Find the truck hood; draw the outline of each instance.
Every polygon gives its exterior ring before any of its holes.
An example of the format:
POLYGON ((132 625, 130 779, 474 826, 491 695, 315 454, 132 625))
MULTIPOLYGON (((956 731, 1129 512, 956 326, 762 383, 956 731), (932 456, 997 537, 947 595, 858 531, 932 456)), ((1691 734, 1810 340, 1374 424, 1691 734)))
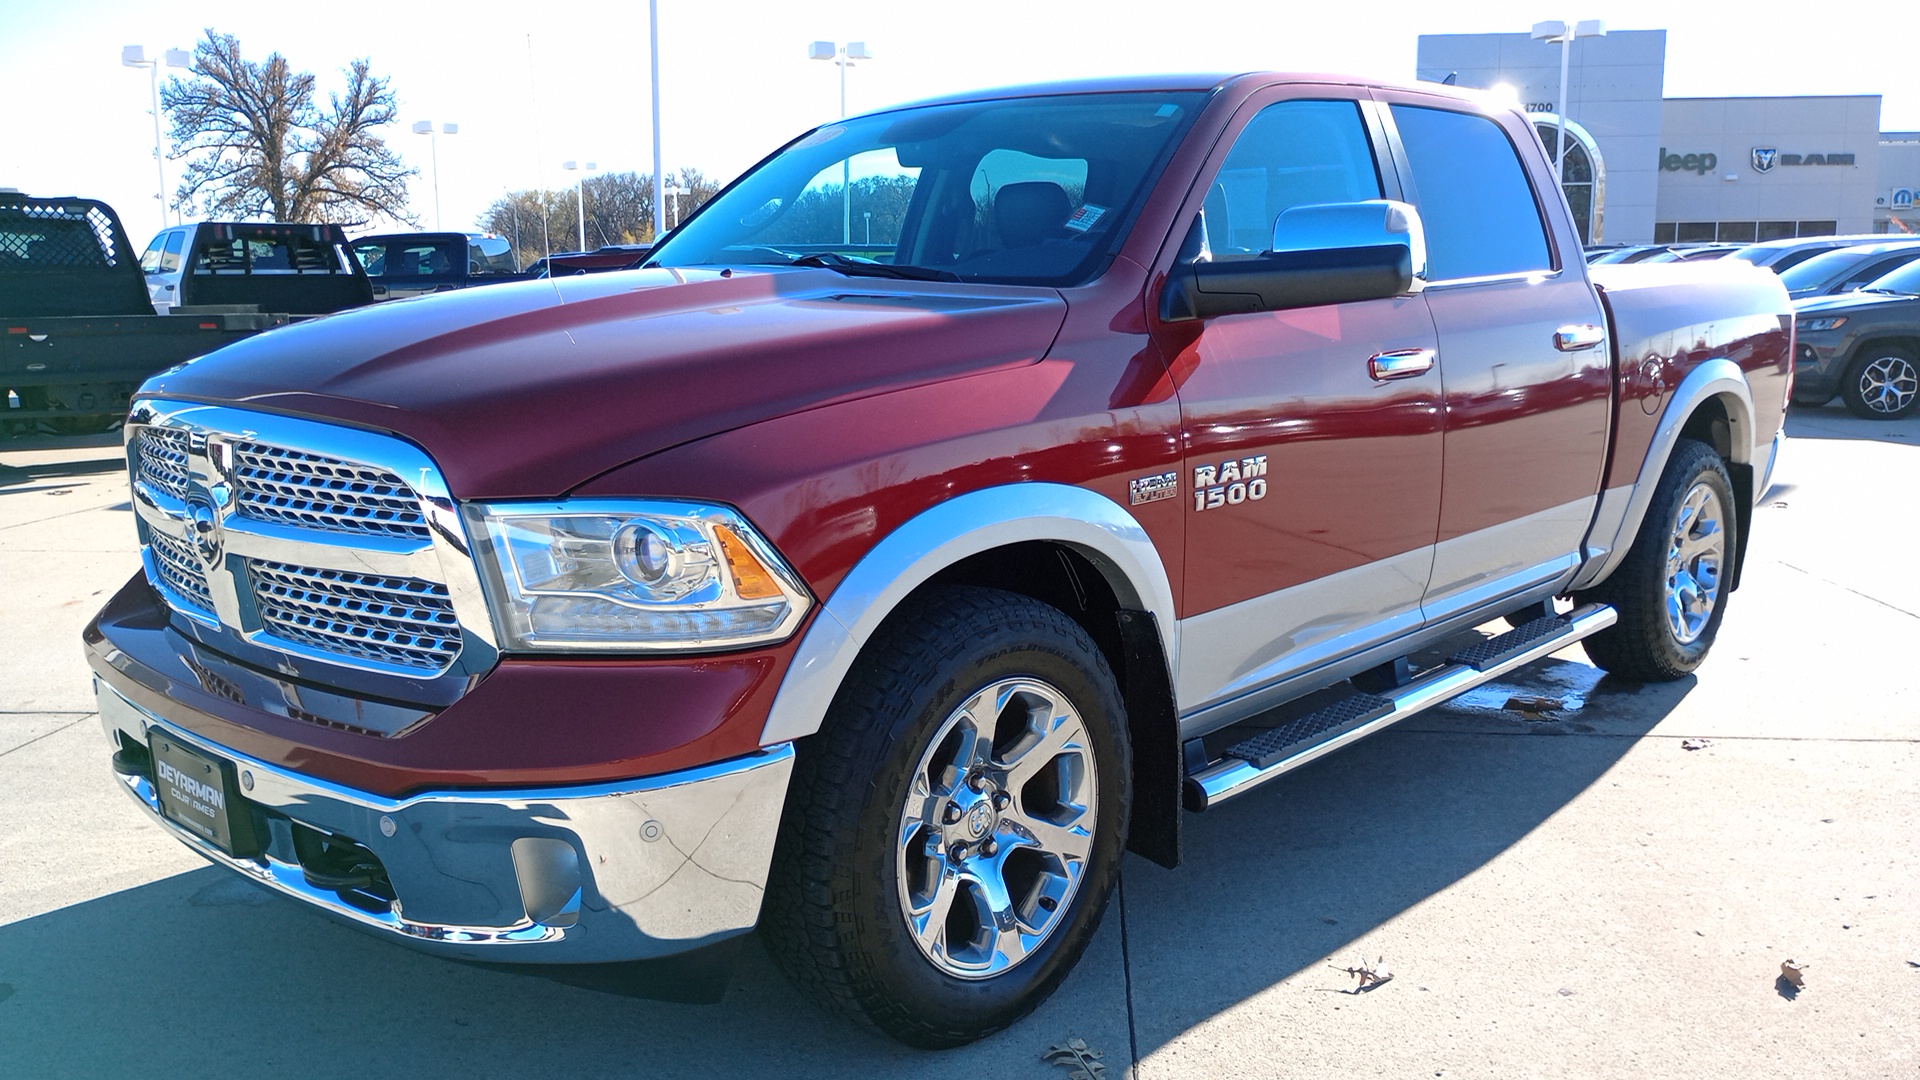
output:
POLYGON ((553 498, 605 471, 674 445, 799 410, 1041 359, 1064 321, 1066 303, 1051 289, 851 278, 824 269, 755 268, 750 270, 646 270, 492 286, 386 303, 260 334, 153 377, 144 395, 228 404, 332 420, 392 432, 420 445, 435 459, 458 498, 553 498))
POLYGON ((1915 302, 1916 296, 1861 292, 1849 292, 1830 296, 1822 296, 1796 300, 1794 304, 1796 315, 1802 317, 1823 314, 1851 312, 1893 304, 1915 302))

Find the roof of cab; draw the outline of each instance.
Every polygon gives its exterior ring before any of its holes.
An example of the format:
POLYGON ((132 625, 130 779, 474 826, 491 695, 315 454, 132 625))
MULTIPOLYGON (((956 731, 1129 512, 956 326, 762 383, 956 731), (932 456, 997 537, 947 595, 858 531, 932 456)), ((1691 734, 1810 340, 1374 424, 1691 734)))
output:
MULTIPOLYGON (((1265 85, 1280 83, 1312 83, 1363 86, 1388 86, 1393 84, 1352 75, 1316 73, 1253 71, 1233 73, 1180 73, 1109 77, 984 89, 950 94, 905 103, 874 111, 888 112, 906 108, 977 101, 1086 93, 1211 91, 1244 81, 1265 85)), ((1457 87, 1426 84, 1417 89, 1470 99, 1476 96, 1457 87)))

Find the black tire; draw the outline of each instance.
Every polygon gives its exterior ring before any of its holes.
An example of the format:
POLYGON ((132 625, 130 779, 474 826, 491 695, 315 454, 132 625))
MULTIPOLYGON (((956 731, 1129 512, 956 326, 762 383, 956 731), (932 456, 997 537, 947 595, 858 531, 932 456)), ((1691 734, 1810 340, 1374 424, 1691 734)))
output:
POLYGON ((1619 614, 1616 624, 1583 640, 1584 649, 1594 664, 1612 674, 1641 683, 1678 680, 1698 667, 1711 647, 1727 605, 1726 579, 1737 550, 1738 518, 1726 465, 1712 447, 1691 439, 1681 439, 1676 445, 1626 558, 1607 579, 1582 595, 1581 601, 1611 604, 1619 614), (1676 630, 1669 614, 1670 577, 1669 566, 1682 509, 1699 486, 1707 488, 1719 504, 1720 544, 1712 603, 1703 625, 1689 638, 1676 630))
MULTIPOLYGON (((770 954, 807 995, 911 1045, 934 1049, 962 1045, 1014 1024, 1053 992, 1087 947, 1113 892, 1126 836, 1131 764, 1124 709, 1106 659, 1086 632, 1059 610, 1018 594, 976 587, 943 587, 930 590, 884 624, 837 695, 819 733, 801 743, 774 857, 762 927, 770 954), (932 742, 979 691, 1013 678, 1036 679, 1065 696, 1086 737, 1070 752, 1077 764, 1092 758, 1094 825, 1078 883, 1062 905, 1028 892, 1028 912, 1045 908, 1051 929, 1022 959, 996 974, 960 978, 941 968, 908 927, 904 866, 918 849, 902 842, 914 827, 902 824, 910 784, 943 749, 932 742)), ((1007 819, 994 817, 988 841, 1031 805, 1024 789, 1007 819)), ((941 947, 950 950, 952 916, 939 922, 941 947)), ((1010 838, 1002 861, 1011 869, 1019 844, 1010 838)), ((1003 752, 998 737, 987 751, 997 761, 1003 752)), ((1009 869, 1005 892, 1017 891, 1009 869)), ((1007 732, 1007 710, 995 731, 1007 732)), ((949 835, 926 825, 928 837, 949 835)))
POLYGON ((1849 365, 1841 385, 1841 395, 1847 406, 1855 415, 1869 420, 1892 421, 1912 415, 1920 405, 1920 362, 1911 350, 1900 347, 1870 344, 1861 348, 1857 356, 1849 365))

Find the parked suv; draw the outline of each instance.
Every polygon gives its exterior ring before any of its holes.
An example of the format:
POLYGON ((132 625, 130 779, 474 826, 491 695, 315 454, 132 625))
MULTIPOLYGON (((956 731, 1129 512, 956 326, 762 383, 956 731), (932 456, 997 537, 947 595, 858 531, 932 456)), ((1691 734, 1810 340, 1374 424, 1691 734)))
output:
POLYGON ((1920 408, 1920 260, 1915 260, 1853 292, 1796 301, 1798 339, 1793 397, 1797 403, 1823 404, 1838 393, 1853 413, 1866 419, 1893 420, 1912 415, 1920 408))

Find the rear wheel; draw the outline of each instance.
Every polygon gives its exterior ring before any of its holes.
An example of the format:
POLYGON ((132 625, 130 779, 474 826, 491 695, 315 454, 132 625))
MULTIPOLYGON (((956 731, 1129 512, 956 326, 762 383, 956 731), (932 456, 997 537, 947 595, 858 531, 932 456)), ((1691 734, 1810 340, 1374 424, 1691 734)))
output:
POLYGON ((1123 710, 1109 666, 1087 633, 1059 610, 1015 594, 980 588, 937 589, 885 625, 837 697, 820 733, 801 745, 763 919, 770 950, 784 969, 817 998, 914 1046, 952 1047, 1000 1030, 1030 1011, 1054 990, 1087 946, 1113 890, 1127 825, 1130 760, 1123 710))
POLYGON ((1849 367, 1842 383, 1842 395, 1849 409, 1862 418, 1877 420, 1896 420, 1912 414, 1920 403, 1920 361, 1907 349, 1889 346, 1868 346, 1849 367))
POLYGON ((1582 598, 1610 604, 1618 611, 1618 623, 1583 640, 1583 647, 1595 665, 1615 675, 1642 682, 1669 681, 1683 677, 1702 663, 1717 633, 1725 608, 1725 574, 1731 569, 1737 524, 1732 486, 1723 461, 1709 445, 1684 438, 1675 447, 1627 556, 1611 575, 1582 598))

